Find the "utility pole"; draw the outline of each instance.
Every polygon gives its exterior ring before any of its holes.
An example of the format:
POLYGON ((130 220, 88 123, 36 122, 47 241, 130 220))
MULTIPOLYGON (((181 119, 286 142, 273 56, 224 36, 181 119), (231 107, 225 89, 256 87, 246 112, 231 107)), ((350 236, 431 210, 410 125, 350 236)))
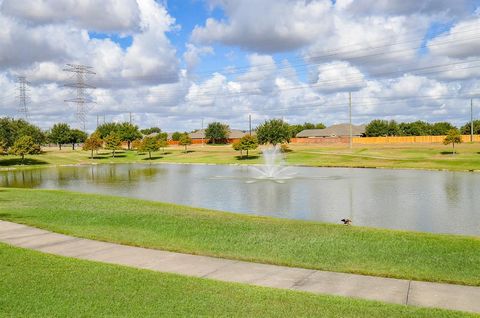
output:
POLYGON ((202 118, 201 126, 202 140, 202 148, 204 145, 204 140, 205 132, 203 130, 204 123, 204 119, 202 118))
POLYGON ((471 108, 471 131, 470 142, 473 142, 474 129, 473 116, 473 98, 471 98, 471 106, 470 104, 471 108))
POLYGON ((96 127, 97 129, 99 125, 99 116, 97 113, 96 127))
POLYGON ((104 112, 103 117, 103 122, 105 125, 106 121, 106 116, 104 112))
POLYGON ((251 118, 251 114, 249 114, 249 134, 251 137, 252 131, 251 118))
POLYGON ((133 113, 129 112, 129 120, 131 126, 132 124, 132 114, 133 113))
POLYGON ((70 72, 74 73, 76 78, 75 82, 66 84, 63 86, 77 89, 76 90, 76 97, 74 98, 65 100, 65 102, 74 102, 76 105, 76 116, 80 126, 84 132, 86 129, 86 117, 89 110, 88 108, 88 104, 93 102, 86 95, 86 89, 95 89, 95 87, 91 85, 86 83, 86 79, 87 75, 92 75, 96 74, 90 66, 71 64, 67 64, 67 67, 63 69, 63 71, 70 72))
POLYGON ((24 117, 27 122, 29 118, 29 114, 27 104, 29 98, 27 94, 28 90, 27 85, 31 83, 27 81, 25 76, 17 76, 17 80, 18 86, 19 95, 17 96, 19 101, 19 106, 18 111, 21 117, 24 117))
POLYGON ((349 92, 349 146, 351 150, 353 145, 352 134, 352 103, 351 92, 349 92))

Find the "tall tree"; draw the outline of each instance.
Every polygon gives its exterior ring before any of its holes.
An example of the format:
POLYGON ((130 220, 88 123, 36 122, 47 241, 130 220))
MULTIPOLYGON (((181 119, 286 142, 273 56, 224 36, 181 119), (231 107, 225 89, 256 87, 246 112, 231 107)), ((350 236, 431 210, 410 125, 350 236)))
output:
POLYGON ((73 144, 72 145, 72 150, 75 150, 75 144, 82 143, 88 138, 88 135, 84 132, 78 129, 73 129, 70 131, 69 138, 69 143, 73 144))
POLYGON ((225 124, 223 124, 219 122, 212 122, 211 124, 210 122, 205 132, 205 137, 210 140, 208 141, 211 143, 215 144, 218 142, 222 143, 226 143, 227 140, 230 132, 229 126, 225 124))
POLYGON ((173 133, 172 136, 172 140, 175 141, 179 141, 179 140, 182 135, 182 133, 177 131, 173 133))
POLYGON ((15 142, 11 148, 10 151, 11 154, 21 156, 21 161, 23 165, 25 155, 32 154, 36 154, 40 153, 40 147, 39 145, 35 143, 34 139, 30 136, 23 136, 16 140, 15 142))
POLYGON ((16 119, 5 117, 0 119, 0 137, 5 143, 7 149, 11 147, 20 137, 25 136, 30 136, 34 140, 35 144, 39 145, 43 144, 46 140, 46 136, 44 132, 38 127, 29 123, 22 119, 16 119))
POLYGON ((48 137, 50 141, 51 142, 57 144, 60 150, 62 149, 62 144, 65 144, 70 143, 70 136, 71 130, 70 126, 66 123, 56 123, 58 124, 54 124, 49 133, 48 137))
POLYGON ((179 145, 184 146, 185 148, 185 152, 187 152, 187 146, 192 144, 192 140, 188 134, 186 133, 185 133, 181 135, 179 139, 179 145))
POLYGON ((393 120, 389 121, 376 119, 377 120, 373 120, 366 126, 365 131, 365 135, 368 137, 391 136, 397 136, 399 135, 399 131, 398 124, 393 120))
POLYGON ((256 128, 258 142, 261 144, 265 144, 269 143, 273 145, 284 143, 289 143, 291 134, 289 125, 281 119, 272 119, 265 122, 256 128))
POLYGON ((138 128, 138 126, 131 124, 128 122, 123 122, 117 126, 118 128, 117 132, 122 141, 126 141, 127 143, 127 147, 130 151, 130 148, 131 142, 137 139, 142 138, 142 134, 140 132, 138 128))
POLYGON ((439 135, 447 135, 448 131, 455 128, 451 123, 447 122, 436 122, 431 125, 431 134, 434 135, 438 136, 439 135))
POLYGON ((111 122, 113 123, 105 123, 98 126, 95 132, 99 135, 102 140, 111 134, 114 133, 118 135, 119 133, 119 124, 115 123, 111 122))
POLYGON ((158 127, 150 127, 152 128, 148 128, 140 130, 140 132, 144 135, 148 135, 154 133, 160 133, 161 131, 162 130, 158 127))
POLYGON ((462 137, 459 130, 455 128, 450 130, 449 131, 443 142, 444 144, 445 145, 452 144, 453 148, 452 155, 456 154, 455 153, 455 144, 459 144, 462 143, 462 137))
POLYGON ((98 150, 102 148, 103 142, 98 133, 93 133, 90 137, 86 139, 83 146, 83 150, 87 151, 91 151, 91 159, 93 159, 93 152, 98 150))
POLYGON ((399 133, 400 135, 405 136, 422 136, 431 135, 431 126, 429 123, 422 121, 414 121, 416 122, 405 123, 401 123, 398 125, 399 133))
MULTIPOLYGON (((462 134, 469 135, 471 134, 471 124, 469 121, 468 123, 461 127, 461 129, 460 129, 462 134)), ((473 123, 473 130, 474 134, 480 134, 480 120, 474 120, 473 123)))
POLYGON ((115 133, 112 133, 103 139, 105 144, 104 147, 108 150, 112 150, 112 157, 115 158, 115 151, 121 149, 121 144, 122 142, 120 137, 115 133))

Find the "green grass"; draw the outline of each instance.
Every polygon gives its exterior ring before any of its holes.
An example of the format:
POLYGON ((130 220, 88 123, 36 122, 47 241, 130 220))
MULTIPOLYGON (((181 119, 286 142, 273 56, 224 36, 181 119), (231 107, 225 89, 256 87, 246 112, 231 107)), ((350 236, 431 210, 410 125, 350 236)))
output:
POLYGON ((0 219, 27 224, 70 235, 137 246, 251 261, 324 270, 409 279, 453 283, 480 286, 480 238, 385 230, 310 222, 249 216, 126 198, 45 190, 0 189, 0 219))
POLYGON ((0 243, 0 316, 5 317, 109 317, 210 316, 279 317, 466 317, 475 317, 467 313, 393 305, 347 298, 318 295, 300 292, 264 288, 168 274, 60 257, 12 247, 0 243))
MULTIPOLYGON (((417 169, 464 170, 480 170, 480 143, 464 143, 457 146, 458 155, 451 156, 451 147, 438 144, 368 145, 357 145, 351 150, 344 144, 323 145, 319 144, 294 144, 288 145, 293 151, 286 154, 286 162, 293 165, 355 167, 413 168, 417 169)), ((123 151, 117 154, 117 158, 112 158, 110 152, 101 150, 95 159, 89 159, 90 153, 79 150, 73 151, 67 147, 60 151, 56 148, 44 148, 45 152, 40 155, 27 157, 26 165, 21 165, 18 157, 6 156, 0 157, 0 169, 7 167, 23 168, 28 167, 37 167, 49 165, 100 163, 164 162, 173 163, 247 164, 258 164, 263 162, 261 155, 258 150, 252 151, 249 159, 239 157, 239 153, 234 151, 230 145, 203 146, 199 145, 191 145, 188 153, 183 153, 183 147, 174 146, 166 148, 166 152, 152 153, 153 160, 148 160, 148 154, 131 151, 123 151)))

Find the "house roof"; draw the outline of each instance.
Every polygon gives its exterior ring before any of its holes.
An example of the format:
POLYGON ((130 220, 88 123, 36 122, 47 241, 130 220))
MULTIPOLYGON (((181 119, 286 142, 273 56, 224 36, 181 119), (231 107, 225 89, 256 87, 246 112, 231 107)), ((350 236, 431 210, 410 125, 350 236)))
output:
MULTIPOLYGON (((329 137, 350 136, 350 124, 336 124, 338 125, 333 125, 324 129, 307 129, 300 132, 295 137, 302 138, 325 137, 329 137)), ((365 132, 365 125, 352 125, 352 136, 362 136, 365 132)))

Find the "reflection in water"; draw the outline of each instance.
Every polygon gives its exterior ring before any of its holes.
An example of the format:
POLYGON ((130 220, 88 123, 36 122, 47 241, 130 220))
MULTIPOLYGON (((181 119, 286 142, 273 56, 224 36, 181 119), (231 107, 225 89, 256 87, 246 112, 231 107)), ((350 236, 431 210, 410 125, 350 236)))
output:
POLYGON ((65 166, 61 167, 0 172, 0 186, 60 189, 134 197, 236 212, 338 223, 340 219, 347 217, 352 219, 355 225, 361 225, 399 229, 473 235, 480 235, 480 214, 476 207, 480 206, 480 174, 470 173, 397 170, 316 168, 290 167, 294 176, 282 183, 265 180, 249 183, 259 175, 254 167, 184 165, 130 164, 105 165, 65 166))

